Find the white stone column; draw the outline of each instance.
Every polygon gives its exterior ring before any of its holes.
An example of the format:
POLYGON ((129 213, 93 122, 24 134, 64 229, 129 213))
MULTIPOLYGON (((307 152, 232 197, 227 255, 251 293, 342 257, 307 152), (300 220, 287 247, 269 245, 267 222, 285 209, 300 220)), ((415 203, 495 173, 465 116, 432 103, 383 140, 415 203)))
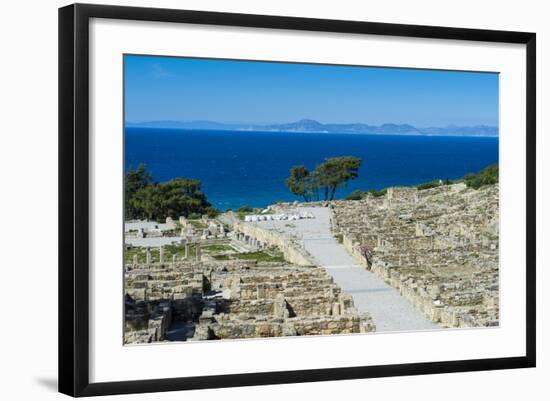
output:
POLYGON ((159 263, 164 263, 164 248, 165 247, 161 246, 159 248, 159 263))

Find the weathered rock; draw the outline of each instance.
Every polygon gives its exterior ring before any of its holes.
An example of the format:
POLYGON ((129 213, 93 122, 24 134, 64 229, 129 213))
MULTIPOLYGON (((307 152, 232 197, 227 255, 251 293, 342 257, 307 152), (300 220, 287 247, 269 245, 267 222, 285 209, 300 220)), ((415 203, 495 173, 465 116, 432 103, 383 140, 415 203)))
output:
POLYGON ((191 340, 249 338, 262 337, 372 332, 376 329, 370 316, 359 314, 354 307, 352 297, 342 293, 324 269, 252 261, 242 262, 238 261, 216 262, 197 262, 174 263, 164 266, 157 264, 139 265, 127 270, 125 276, 127 298, 126 307, 127 320, 125 342, 130 343, 144 341, 165 341, 170 326, 174 321, 194 323, 195 330, 191 340), (213 290, 205 291, 207 281, 213 290))
POLYGON ((468 189, 463 183, 419 191, 413 188, 393 188, 388 190, 386 197, 368 197, 360 201, 337 201, 332 203, 331 221, 334 234, 342 237, 342 243, 357 261, 373 271, 391 285, 435 322, 452 327, 493 326, 499 323, 499 271, 498 267, 499 227, 499 184, 483 187, 478 190, 468 189), (372 249, 370 260, 365 256, 364 247, 372 249))

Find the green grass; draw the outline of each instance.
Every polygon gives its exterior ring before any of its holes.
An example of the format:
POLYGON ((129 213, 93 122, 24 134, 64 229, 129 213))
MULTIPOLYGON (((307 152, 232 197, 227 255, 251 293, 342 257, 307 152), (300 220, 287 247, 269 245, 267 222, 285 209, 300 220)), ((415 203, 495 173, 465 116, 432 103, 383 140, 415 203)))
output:
POLYGON ((260 262, 286 262, 281 252, 274 253, 270 253, 263 251, 259 251, 257 252, 253 252, 241 253, 229 255, 218 255, 213 257, 217 260, 256 260, 260 262))
POLYGON ((212 253, 225 252, 231 251, 235 250, 229 245, 225 244, 214 244, 210 245, 204 246, 200 249, 206 252, 212 253))
MULTIPOLYGON (((241 254, 227 255, 215 255, 219 253, 234 251, 234 248, 227 244, 219 243, 221 244, 214 244, 201 246, 201 252, 209 254, 218 260, 231 260, 235 259, 250 260, 256 259, 262 261, 284 261, 282 254, 271 252, 253 252, 241 254)), ((138 255, 138 263, 146 263, 146 248, 142 247, 132 247, 124 251, 124 259, 126 264, 132 264, 134 255, 138 255)), ((185 257, 185 245, 164 245, 165 264, 172 261, 172 256, 176 254, 178 261, 185 257)), ((159 248, 155 247, 150 250, 153 261, 158 264, 159 258, 159 248)), ((196 253, 196 249, 194 245, 190 245, 188 260, 194 260, 196 253)))
POLYGON ((188 224, 189 224, 194 227, 192 228, 199 229, 204 229, 208 228, 208 225, 201 220, 188 220, 188 224))

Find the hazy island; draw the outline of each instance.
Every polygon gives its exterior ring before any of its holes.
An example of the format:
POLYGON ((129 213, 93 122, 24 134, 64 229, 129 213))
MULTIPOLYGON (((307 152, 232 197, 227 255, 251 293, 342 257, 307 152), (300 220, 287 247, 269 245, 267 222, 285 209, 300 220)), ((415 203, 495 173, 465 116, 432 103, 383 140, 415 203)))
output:
POLYGON ((461 126, 451 125, 443 127, 425 127, 421 128, 408 124, 402 124, 386 123, 378 126, 361 123, 323 123, 310 119, 303 119, 292 123, 262 125, 256 124, 234 123, 226 123, 210 121, 182 121, 168 120, 160 121, 126 122, 126 127, 133 128, 159 128, 189 130, 216 130, 239 131, 320 133, 384 135, 416 135, 461 136, 475 136, 498 137, 499 133, 498 127, 485 125, 467 126, 461 126))

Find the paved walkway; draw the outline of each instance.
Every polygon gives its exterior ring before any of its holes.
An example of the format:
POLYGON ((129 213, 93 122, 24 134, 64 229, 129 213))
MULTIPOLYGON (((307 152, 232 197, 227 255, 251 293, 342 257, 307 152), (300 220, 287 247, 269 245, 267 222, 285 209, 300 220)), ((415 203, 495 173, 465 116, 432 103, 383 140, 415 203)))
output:
POLYGON ((301 211, 314 213, 315 218, 295 221, 266 221, 254 223, 262 227, 282 230, 300 240, 303 247, 314 257, 315 261, 327 271, 344 291, 353 297, 356 308, 361 312, 370 313, 377 327, 377 332, 390 331, 428 330, 440 328, 437 324, 433 323, 404 298, 400 296, 399 292, 372 273, 357 264, 341 244, 337 242, 330 232, 330 212, 328 208, 315 207, 309 208, 298 208, 301 211))

